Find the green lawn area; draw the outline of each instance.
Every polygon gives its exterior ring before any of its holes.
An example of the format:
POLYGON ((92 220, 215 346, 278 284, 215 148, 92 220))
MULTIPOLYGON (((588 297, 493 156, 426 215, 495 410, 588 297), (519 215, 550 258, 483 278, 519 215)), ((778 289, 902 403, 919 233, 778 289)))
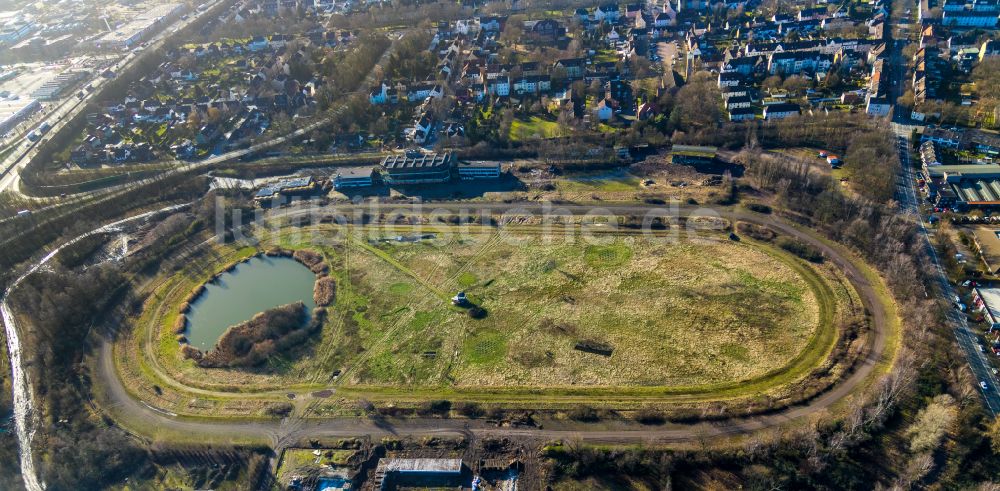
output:
POLYGON ((522 141, 532 139, 546 139, 557 138, 569 135, 572 131, 568 128, 564 127, 555 121, 549 120, 536 116, 532 116, 528 120, 516 119, 512 122, 509 136, 512 141, 522 141))
POLYGON ((560 191, 569 193, 582 192, 625 192, 639 190, 640 178, 622 169, 612 171, 571 176, 565 176, 555 181, 556 186, 560 191))
POLYGON ((619 129, 612 126, 606 123, 599 123, 597 127, 598 131, 602 133, 613 133, 619 131, 619 129))
POLYGON ((392 291, 401 291, 395 279, 386 293, 367 298, 368 310, 382 313, 373 318, 363 357, 347 364, 356 367, 345 374, 347 384, 442 387, 493 387, 702 385, 754 378, 783 366, 805 348, 821 321, 817 299, 809 283, 782 259, 756 248, 724 241, 704 244, 661 244, 622 238, 609 244, 582 246, 544 243, 541 239, 512 240, 508 237, 484 235, 465 245, 451 246, 433 240, 414 244, 381 243, 376 247, 396 264, 372 255, 352 255, 358 291, 383 291, 383 279, 401 273, 431 284, 448 293, 463 290, 490 313, 484 320, 472 319, 434 294, 411 295, 403 312, 392 291), (577 343, 590 340, 613 346, 613 354, 607 357, 576 350, 577 343))
POLYGON ((323 466, 339 466, 346 465, 348 461, 357 451, 351 450, 340 450, 291 448, 284 451, 276 475, 278 479, 286 482, 294 475, 309 474, 310 470, 313 472, 323 466), (319 452, 318 457, 314 452, 319 452))
MULTIPOLYGON (((733 397, 770 390, 805 374, 824 358, 836 336, 833 325, 842 314, 838 306, 847 293, 839 277, 764 244, 731 242, 724 235, 665 241, 637 236, 604 235, 598 242, 569 241, 522 230, 478 228, 460 238, 449 235, 448 226, 433 229, 439 236, 417 243, 383 242, 369 234, 407 235, 408 226, 395 226, 392 230, 372 231, 339 244, 315 241, 293 228, 262 236, 262 247, 309 248, 323 252, 338 289, 322 331, 303 347, 278 357, 256 370, 223 369, 203 370, 180 358, 171 328, 181 298, 221 266, 255 250, 226 247, 191 263, 156 293, 138 325, 155 325, 159 333, 151 354, 170 377, 189 387, 229 392, 238 399, 198 398, 207 410, 221 411, 221 405, 259 411, 291 390, 316 390, 334 385, 342 396, 384 399, 423 397, 487 400, 502 396, 514 403, 544 387, 549 398, 612 395, 620 397, 733 397), (477 319, 448 300, 456 291, 465 291, 472 302, 487 310, 486 318, 477 319), (580 346, 608 347, 610 355, 580 350, 580 346)), ((190 411, 190 397, 171 393, 170 410, 190 411)), ((329 225, 316 226, 322 236, 334 233, 329 225)))
POLYGON ((599 50, 594 58, 594 63, 611 62, 615 62, 619 61, 619 55, 615 51, 608 49, 599 50))

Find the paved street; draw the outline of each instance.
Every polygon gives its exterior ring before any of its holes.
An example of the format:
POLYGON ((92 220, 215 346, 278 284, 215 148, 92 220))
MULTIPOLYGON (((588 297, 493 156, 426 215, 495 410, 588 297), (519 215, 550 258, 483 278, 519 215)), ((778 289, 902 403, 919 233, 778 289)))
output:
MULTIPOLYGON (((898 198, 902 211, 913 214, 917 218, 928 256, 932 261, 932 268, 937 290, 952 304, 957 293, 956 289, 949 281, 932 244, 933 230, 928 228, 919 208, 922 199, 916 188, 916 174, 910 161, 909 142, 909 126, 895 125, 897 131, 902 170, 900 178, 898 198)), ((988 350, 980 350, 980 344, 968 322, 965 314, 954 308, 950 308, 947 315, 949 323, 952 327, 959 346, 969 361, 970 368, 975 376, 977 384, 983 380, 988 385, 985 391, 980 388, 984 403, 990 413, 995 417, 1000 413, 1000 383, 993 373, 987 357, 994 355, 988 350)))
MULTIPOLYGON (((902 169, 897 186, 897 198, 902 213, 911 213, 918 223, 926 252, 932 263, 933 279, 939 292, 951 307, 947 313, 948 322, 954 332, 959 348, 964 352, 977 383, 986 382, 987 389, 978 388, 987 409, 995 418, 1000 412, 1000 383, 992 371, 988 358, 992 353, 985 349, 981 351, 979 343, 967 321, 966 315, 952 306, 956 297, 956 289, 948 279, 932 242, 934 232, 921 214, 920 206, 924 199, 917 189, 917 180, 914 165, 919 164, 910 161, 911 135, 919 123, 911 120, 909 108, 894 104, 892 127, 896 136, 902 169)), ((891 93, 895 99, 903 93, 909 61, 902 56, 902 50, 910 41, 898 35, 899 39, 889 39, 891 76, 894 82, 891 93)), ((908 32, 900 27, 901 19, 893 19, 896 29, 889 31, 898 34, 908 32)))

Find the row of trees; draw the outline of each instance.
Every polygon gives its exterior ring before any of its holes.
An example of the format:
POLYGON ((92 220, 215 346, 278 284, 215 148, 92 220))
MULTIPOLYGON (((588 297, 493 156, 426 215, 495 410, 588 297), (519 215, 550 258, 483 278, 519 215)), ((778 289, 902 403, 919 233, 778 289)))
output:
POLYGON ((182 461, 192 474, 194 488, 205 485, 198 473, 209 475, 213 487, 223 479, 235 479, 240 469, 246 467, 250 453, 231 449, 219 452, 203 449, 171 449, 156 445, 150 450, 137 445, 135 440, 97 415, 85 410, 90 404, 92 387, 85 362, 94 345, 102 338, 113 338, 120 323, 111 319, 125 316, 140 300, 133 297, 133 278, 155 273, 162 267, 174 267, 165 258, 214 219, 214 194, 210 193, 186 212, 160 218, 138 246, 140 250, 122 263, 105 263, 80 269, 76 267, 86 255, 108 238, 99 236, 93 241, 82 241, 62 251, 45 271, 29 276, 12 295, 11 304, 19 317, 32 320, 22 334, 24 345, 33 347, 25 353, 30 360, 27 368, 35 388, 37 411, 41 430, 36 435, 36 450, 41 473, 48 489, 103 489, 154 465, 166 465, 182 461), (209 470, 224 461, 236 471, 219 474, 209 470))
POLYGON ((175 200, 188 201, 202 195, 207 187, 207 181, 200 179, 192 179, 190 175, 177 174, 164 178, 137 182, 124 191, 118 191, 110 196, 97 196, 70 202, 38 211, 27 217, 20 217, 0 223, 0 270, 7 272, 14 271, 15 266, 60 238, 71 238, 97 227, 100 223, 142 206, 167 203, 175 200))
POLYGON ((16 290, 12 300, 18 312, 32 319, 30 335, 31 357, 29 373, 35 388, 37 412, 46 431, 37 434, 35 451, 47 457, 37 461, 42 463, 41 471, 50 489, 97 489, 135 471, 143 457, 144 451, 133 445, 130 439, 119 430, 104 428, 92 421, 86 411, 81 411, 89 399, 89 383, 81 369, 92 327, 103 317, 109 307, 122 298, 126 285, 125 279, 116 266, 102 266, 71 273, 57 264, 52 271, 33 275, 16 290))
MULTIPOLYGON (((740 459, 757 454, 750 462, 772 461, 771 469, 787 469, 769 477, 771 485, 846 488, 866 488, 876 481, 903 489, 924 484, 930 478, 946 487, 966 485, 989 477, 988 467, 999 460, 996 452, 989 449, 991 440, 1000 445, 1000 431, 989 437, 969 368, 959 351, 953 348, 953 336, 944 314, 946 307, 940 293, 925 289, 935 272, 912 219, 899 213, 889 196, 853 196, 843 193, 832 179, 809 171, 807 164, 750 157, 747 178, 757 187, 775 193, 780 203, 788 210, 852 249, 879 269, 889 285, 905 320, 902 350, 892 371, 852 404, 846 415, 825 421, 792 435, 793 445, 783 447, 775 440, 768 444, 754 443, 740 459), (884 463, 885 469, 875 469, 865 463, 873 459, 884 463), (943 460, 940 453, 947 441, 949 458, 943 460), (798 475, 788 474, 788 468, 800 465, 798 475), (901 454, 891 447, 906 447, 901 454)), ((887 167, 894 174, 899 163, 889 155, 880 140, 860 135, 848 147, 848 156, 855 146, 875 147, 875 155, 855 150, 870 168, 887 167)))
MULTIPOLYGON (((22 486, 19 463, 19 445, 15 431, 2 431, 0 435, 0 479, 11 488, 16 489, 22 486)), ((5 421, 12 421, 12 414, 13 402, 11 382, 11 370, 6 350, 4 348, 0 353, 0 417, 5 421)), ((0 331, 0 340, 5 348, 6 339, 2 331, 0 331)), ((2 283, 0 283, 0 289, 2 289, 2 283)))

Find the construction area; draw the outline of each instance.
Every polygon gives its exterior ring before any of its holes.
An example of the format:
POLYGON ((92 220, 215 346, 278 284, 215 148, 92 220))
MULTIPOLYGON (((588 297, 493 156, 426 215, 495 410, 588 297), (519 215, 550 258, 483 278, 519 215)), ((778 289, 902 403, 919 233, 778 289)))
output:
POLYGON ((426 438, 419 441, 411 440, 372 442, 360 439, 339 440, 332 448, 289 448, 282 453, 277 475, 278 481, 285 489, 327 491, 351 490, 382 491, 409 489, 444 489, 490 491, 515 491, 519 489, 531 489, 530 483, 538 479, 539 464, 523 444, 515 444, 505 439, 485 441, 473 445, 463 439, 426 438))

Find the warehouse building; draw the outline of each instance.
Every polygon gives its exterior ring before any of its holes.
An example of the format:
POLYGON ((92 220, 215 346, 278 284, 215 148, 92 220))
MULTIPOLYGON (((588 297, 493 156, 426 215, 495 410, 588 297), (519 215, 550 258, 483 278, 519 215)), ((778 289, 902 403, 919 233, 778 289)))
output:
POLYGON ((1000 205, 1000 164, 932 165, 926 162, 922 169, 925 175, 929 180, 930 189, 929 196, 934 204, 941 207, 953 207, 959 209, 991 207, 1000 205))
POLYGON ((389 155, 381 162, 386 171, 386 180, 389 185, 410 184, 441 183, 451 180, 454 158, 452 153, 432 153, 408 152, 404 155, 389 155))
POLYGON ((33 114, 42 108, 38 100, 30 99, 26 100, 0 101, 0 135, 8 133, 18 125, 26 120, 33 114))
POLYGON ((374 184, 374 170, 369 167, 353 167, 349 168, 338 169, 333 180, 335 189, 339 191, 343 189, 354 188, 369 187, 374 184))
POLYGON ((486 179, 495 179, 501 177, 501 166, 499 162, 491 162, 477 161, 475 162, 461 162, 457 164, 459 178, 463 180, 486 179))
POLYGON ((128 49, 148 38, 166 24, 182 15, 185 9, 184 4, 174 3, 150 6, 128 22, 112 31, 98 38, 95 43, 98 47, 106 49, 128 49))
POLYGON ((972 236, 973 242, 978 253, 989 274, 996 274, 1000 273, 1000 230, 988 227, 978 227, 974 229, 972 236))
POLYGON ((430 488, 454 488, 462 486, 464 465, 461 459, 417 458, 383 458, 378 461, 374 477, 374 489, 394 489, 398 487, 418 486, 425 489, 430 488))
POLYGON ((259 203, 264 204, 268 203, 272 200, 276 199, 283 203, 288 198, 294 196, 307 196, 312 194, 320 189, 319 183, 310 176, 298 178, 288 179, 266 185, 256 192, 254 196, 254 200, 259 203))
POLYGON ((984 316, 986 321, 990 326, 990 330, 1000 328, 1000 289, 978 287, 973 290, 973 303, 972 301, 973 310, 980 311, 984 316))
POLYGON ((74 87, 79 82, 89 74, 85 71, 64 71, 42 85, 33 92, 32 97, 45 101, 55 100, 74 87))
POLYGON ((127 49, 139 43, 147 33, 150 26, 149 21, 139 20, 133 20, 117 28, 113 31, 105 34, 96 40, 95 44, 100 48, 116 50, 127 49))

